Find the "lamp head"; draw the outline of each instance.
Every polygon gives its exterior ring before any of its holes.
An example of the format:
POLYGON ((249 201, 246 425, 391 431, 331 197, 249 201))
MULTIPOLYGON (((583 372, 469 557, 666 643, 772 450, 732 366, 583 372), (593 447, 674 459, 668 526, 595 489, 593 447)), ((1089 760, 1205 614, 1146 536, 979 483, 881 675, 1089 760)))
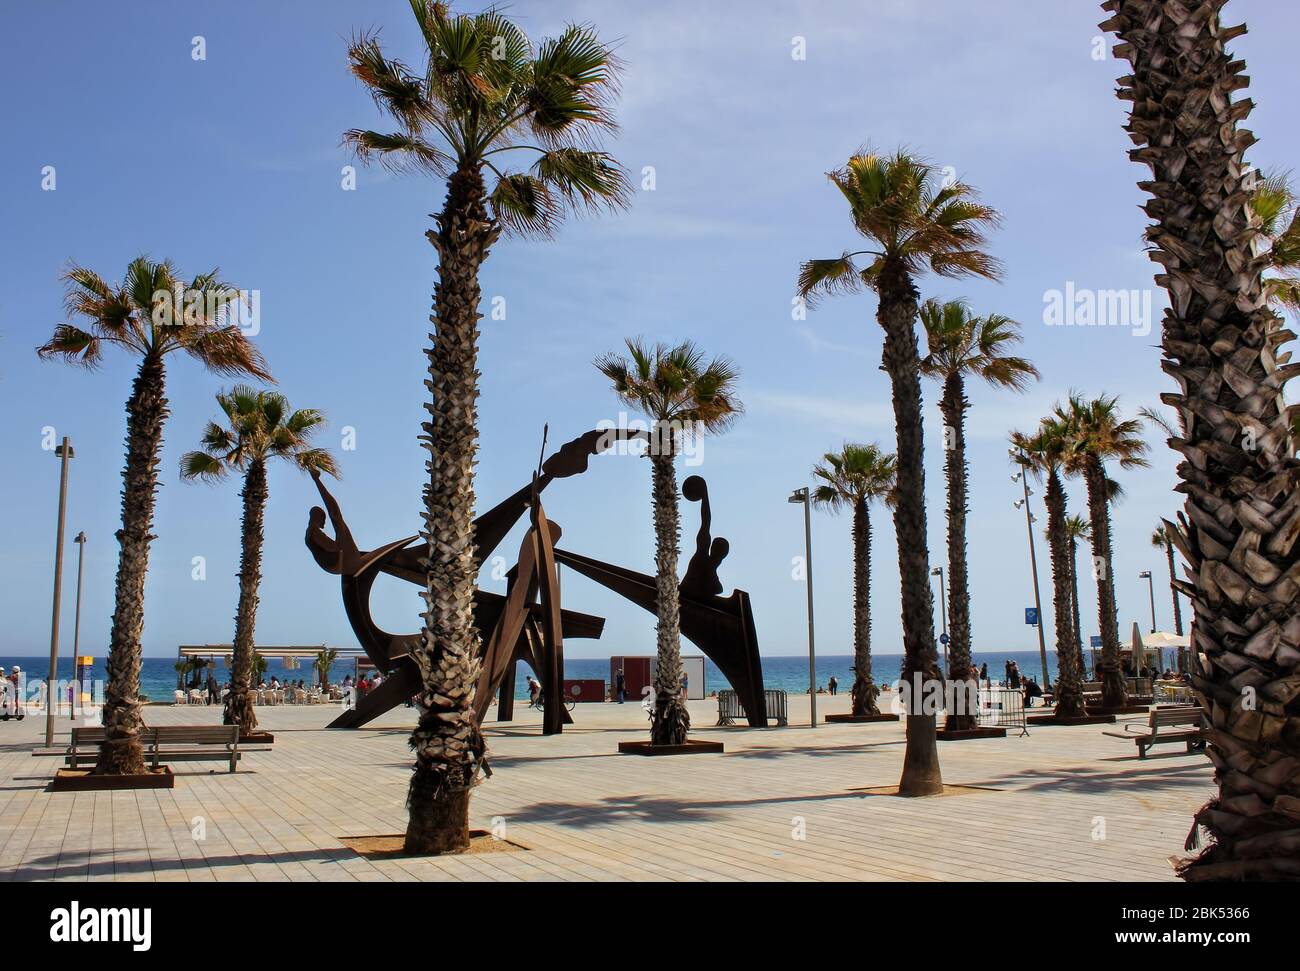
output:
POLYGON ((787 501, 792 504, 803 504, 807 503, 809 496, 809 489, 806 487, 802 487, 792 492, 787 501))

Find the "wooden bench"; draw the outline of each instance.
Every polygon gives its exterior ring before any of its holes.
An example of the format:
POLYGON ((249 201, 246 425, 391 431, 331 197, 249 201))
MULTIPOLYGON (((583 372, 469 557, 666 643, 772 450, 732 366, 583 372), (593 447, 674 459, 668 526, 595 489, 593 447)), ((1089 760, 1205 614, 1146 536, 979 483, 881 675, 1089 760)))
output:
MULTIPOLYGON (((213 726, 171 726, 149 727, 142 729, 139 736, 147 759, 155 770, 161 762, 184 761, 228 761, 230 773, 236 772, 238 763, 245 751, 265 750, 265 746, 260 745, 253 749, 239 747, 239 729, 237 725, 213 726)), ((96 760, 106 735, 104 727, 74 726, 71 730, 71 742, 67 748, 35 749, 33 756, 62 755, 68 768, 75 769, 96 760)))
POLYGON ((1189 753, 1203 749, 1205 744, 1204 733, 1204 713, 1200 707, 1155 708, 1149 713, 1147 726, 1125 726, 1124 732, 1108 731, 1103 733, 1109 736, 1133 741, 1137 745, 1140 757, 1145 759, 1147 750, 1157 744, 1169 742, 1185 742, 1189 753))

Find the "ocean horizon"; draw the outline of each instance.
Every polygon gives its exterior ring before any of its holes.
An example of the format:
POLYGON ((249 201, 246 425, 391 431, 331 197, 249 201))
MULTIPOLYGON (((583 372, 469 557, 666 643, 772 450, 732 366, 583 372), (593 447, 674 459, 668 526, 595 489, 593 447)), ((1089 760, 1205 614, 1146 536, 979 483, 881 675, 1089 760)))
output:
MULTIPOLYGON (((806 654, 761 656, 765 689, 784 690, 792 694, 807 693, 809 681, 808 658, 806 654)), ((143 657, 141 676, 141 692, 151 701, 170 701, 177 684, 176 657, 143 657)), ((988 663, 990 676, 995 680, 1001 679, 1006 660, 1016 661, 1022 673, 1041 680, 1041 659, 1038 651, 1000 652, 977 651, 972 655, 976 664, 988 663)), ((816 659, 817 688, 826 688, 829 677, 836 676, 840 690, 848 691, 853 679, 851 654, 817 654, 816 659)), ((585 658, 565 658, 566 679, 599 679, 609 683, 609 657, 585 658)), ((0 666, 7 674, 16 663, 30 680, 44 679, 48 671, 48 657, 0 655, 0 666)), ((271 659, 265 677, 275 676, 282 680, 314 682, 317 674, 309 659, 303 659, 297 668, 286 667, 280 659, 271 659)), ((873 654, 873 675, 878 684, 893 684, 899 679, 903 658, 901 654, 873 654)), ((704 694, 732 687, 718 668, 706 658, 704 694)), ((330 673, 330 681, 340 681, 354 670, 354 660, 350 657, 333 664, 330 673)), ((527 665, 522 663, 517 667, 516 698, 526 698, 527 665)), ((73 676, 72 657, 60 657, 57 678, 70 680, 73 676)), ((103 657, 95 657, 92 678, 102 681, 106 676, 103 657)), ((229 679, 230 668, 220 660, 217 665, 217 680, 222 683, 229 679)), ((1055 679, 1057 670, 1054 652, 1048 652, 1048 682, 1055 679)), ((701 657, 698 653, 684 650, 683 657, 701 657)))

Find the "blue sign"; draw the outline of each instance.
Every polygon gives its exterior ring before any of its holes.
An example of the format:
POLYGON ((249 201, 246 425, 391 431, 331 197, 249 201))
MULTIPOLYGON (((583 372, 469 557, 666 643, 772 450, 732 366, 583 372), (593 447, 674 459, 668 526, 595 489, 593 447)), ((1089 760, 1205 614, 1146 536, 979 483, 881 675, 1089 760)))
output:
POLYGON ((1090 639, 1090 646, 1095 649, 1103 647, 1102 637, 1099 635, 1092 635, 1090 639))
POLYGON ((1025 610, 1025 624, 1031 626, 1037 626, 1039 621, 1038 610, 1033 607, 1027 607, 1025 610))
POLYGON ((941 644, 945 646, 949 644, 950 640, 948 633, 942 633, 939 639, 941 644))

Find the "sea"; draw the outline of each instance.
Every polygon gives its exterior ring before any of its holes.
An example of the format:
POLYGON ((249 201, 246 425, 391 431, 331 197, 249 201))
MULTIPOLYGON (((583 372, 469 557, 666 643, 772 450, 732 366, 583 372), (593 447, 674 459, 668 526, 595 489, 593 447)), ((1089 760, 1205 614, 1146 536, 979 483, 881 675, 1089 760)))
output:
MULTIPOLYGON (((808 656, 766 656, 762 658, 764 688, 784 690, 792 694, 807 693, 809 682, 808 656)), ((150 701, 170 701, 177 686, 174 657, 145 657, 142 664, 141 691, 150 701)), ((990 677, 996 681, 1003 677, 1006 660, 1016 661, 1022 673, 1041 680, 1041 662, 1038 652, 974 652, 975 664, 987 663, 990 677)), ((853 682, 852 654, 819 654, 816 658, 817 688, 824 688, 831 676, 836 676, 840 690, 847 692, 853 682)), ((610 667, 608 658, 574 658, 565 659, 565 677, 571 679, 600 679, 609 682, 610 667)), ((0 656, 0 662, 6 675, 16 663, 32 684, 48 675, 48 658, 0 656)), ((873 674, 878 684, 894 683, 899 678, 903 656, 882 654, 873 656, 873 674)), ((298 668, 286 668, 279 660, 272 660, 265 674, 268 681, 273 674, 283 681, 301 679, 310 683, 317 677, 313 666, 305 659, 298 668)), ((705 695, 731 687, 719 670, 705 659, 705 695)), ((338 682, 354 671, 354 661, 350 658, 335 663, 330 673, 330 681, 338 682)), ((526 698, 527 666, 521 663, 517 669, 516 698, 526 698)), ((72 658, 64 657, 59 660, 58 680, 70 680, 74 677, 72 658)), ((104 659, 96 656, 92 676, 95 681, 105 679, 104 659)), ((1053 652, 1048 652, 1049 683, 1056 678, 1056 659, 1053 652)), ((229 669, 218 662, 216 674, 219 683, 229 679, 229 669)), ((688 650, 682 653, 687 657, 700 656, 688 650)))

